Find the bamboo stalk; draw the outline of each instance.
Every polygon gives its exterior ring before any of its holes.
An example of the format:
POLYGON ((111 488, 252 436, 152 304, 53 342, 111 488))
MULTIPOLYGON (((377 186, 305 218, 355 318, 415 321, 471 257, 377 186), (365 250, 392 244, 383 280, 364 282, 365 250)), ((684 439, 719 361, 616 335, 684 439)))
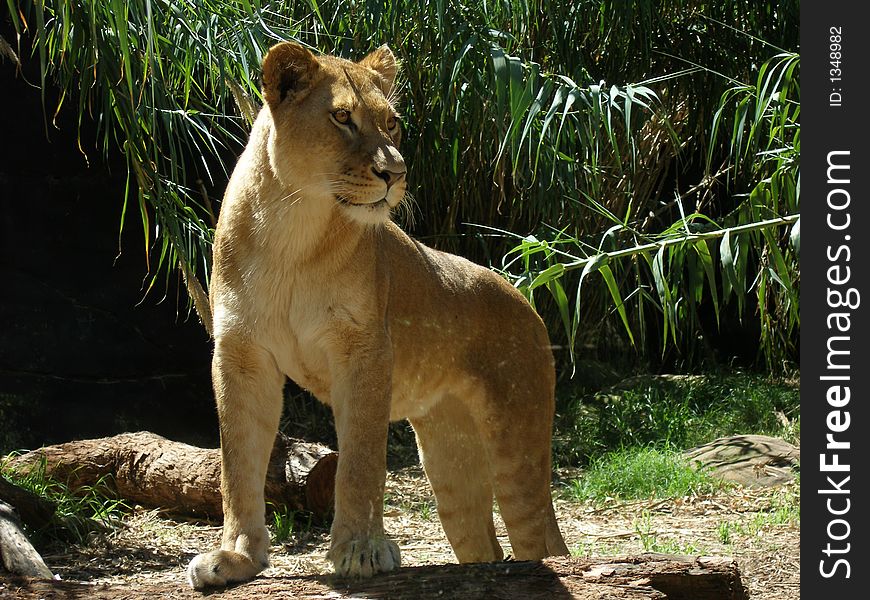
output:
POLYGON ((612 252, 606 252, 580 259, 564 265, 564 271, 568 271, 583 268, 590 262, 604 260, 609 261, 652 251, 657 251, 662 248, 684 243, 702 240, 722 238, 726 233, 737 234, 794 224, 800 217, 800 213, 783 217, 756 222, 743 225, 706 232, 696 233, 646 244, 612 252))

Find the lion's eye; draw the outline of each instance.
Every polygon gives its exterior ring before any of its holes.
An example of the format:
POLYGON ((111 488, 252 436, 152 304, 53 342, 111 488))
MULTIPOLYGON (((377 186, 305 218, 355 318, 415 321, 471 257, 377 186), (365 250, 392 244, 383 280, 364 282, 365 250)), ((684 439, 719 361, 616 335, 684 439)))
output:
POLYGON ((346 124, 350 123, 351 119, 351 114, 349 110, 343 109, 339 109, 332 113, 333 118, 340 124, 346 124))
POLYGON ((387 126, 388 130, 392 132, 393 131, 398 127, 398 121, 396 117, 392 116, 390 116, 387 120, 387 126))

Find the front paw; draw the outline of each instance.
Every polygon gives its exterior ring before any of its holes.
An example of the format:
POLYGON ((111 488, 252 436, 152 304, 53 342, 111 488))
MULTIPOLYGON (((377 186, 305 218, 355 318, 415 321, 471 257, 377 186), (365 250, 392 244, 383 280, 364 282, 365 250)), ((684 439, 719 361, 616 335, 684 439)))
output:
POLYGON ((252 578, 258 573, 268 566, 267 561, 256 563, 246 556, 232 551, 217 550, 208 553, 197 555, 191 562, 187 570, 187 580, 190 586, 196 589, 203 589, 207 587, 222 587, 232 582, 245 581, 252 578))
POLYGON ((370 577, 374 574, 394 570, 400 566, 400 553, 398 545, 393 541, 383 536, 355 539, 334 545, 326 556, 333 562, 336 574, 342 577, 370 577))

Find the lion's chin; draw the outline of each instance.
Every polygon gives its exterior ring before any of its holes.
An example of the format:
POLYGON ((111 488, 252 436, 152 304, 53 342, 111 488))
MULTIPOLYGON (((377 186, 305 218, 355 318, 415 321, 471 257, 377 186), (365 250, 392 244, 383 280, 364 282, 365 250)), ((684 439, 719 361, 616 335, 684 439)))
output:
POLYGON ((390 220, 391 207, 386 198, 370 203, 357 203, 346 200, 341 201, 340 204, 343 208, 346 215, 356 222, 366 225, 380 225, 390 220))

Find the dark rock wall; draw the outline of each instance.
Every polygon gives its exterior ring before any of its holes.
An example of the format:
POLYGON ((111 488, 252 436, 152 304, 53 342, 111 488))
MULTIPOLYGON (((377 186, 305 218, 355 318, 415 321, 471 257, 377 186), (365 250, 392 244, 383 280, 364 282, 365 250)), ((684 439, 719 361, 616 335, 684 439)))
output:
MULTIPOLYGON (((126 176, 124 157, 115 151, 107 161, 94 146, 94 124, 86 124, 82 145, 88 150, 88 161, 77 149, 75 114, 64 109, 57 119, 57 127, 44 122, 39 90, 15 75, 14 66, 8 61, 0 63, 0 452, 81 438, 145 429, 178 440, 203 445, 217 445, 217 423, 209 377, 211 345, 195 315, 188 315, 186 297, 174 272, 168 287, 162 281, 145 297, 146 265, 142 228, 134 198, 128 211, 119 253, 119 229, 126 176)), ((28 79, 39 82, 38 73, 27 70, 28 79)), ((49 119, 55 103, 48 97, 49 119)))

